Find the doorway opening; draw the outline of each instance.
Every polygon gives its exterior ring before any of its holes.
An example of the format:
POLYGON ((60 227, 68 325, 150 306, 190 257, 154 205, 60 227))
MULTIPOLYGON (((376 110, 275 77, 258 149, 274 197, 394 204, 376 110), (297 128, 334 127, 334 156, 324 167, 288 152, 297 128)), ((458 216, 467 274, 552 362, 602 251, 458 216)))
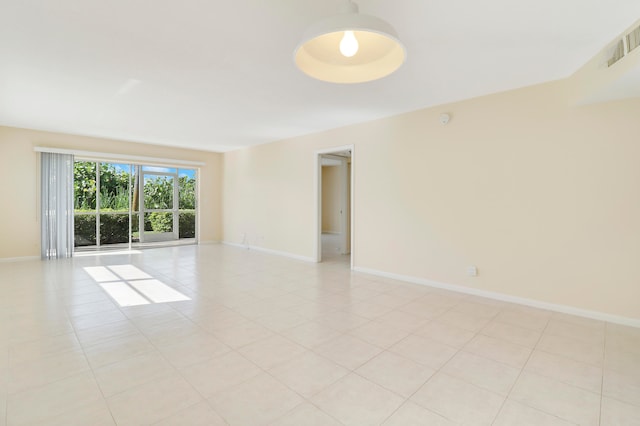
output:
POLYGON ((353 218, 353 189, 354 149, 353 145, 349 145, 316 152, 317 183, 316 188, 317 211, 316 218, 316 237, 317 241, 315 258, 317 262, 328 262, 345 264, 353 268, 353 237, 354 233, 353 218))

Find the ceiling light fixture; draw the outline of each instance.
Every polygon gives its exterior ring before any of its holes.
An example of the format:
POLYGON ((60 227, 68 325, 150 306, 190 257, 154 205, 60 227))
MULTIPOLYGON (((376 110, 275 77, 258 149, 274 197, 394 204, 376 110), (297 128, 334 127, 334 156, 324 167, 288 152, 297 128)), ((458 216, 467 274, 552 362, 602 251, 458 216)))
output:
POLYGON ((309 76, 323 81, 335 83, 360 83, 380 79, 396 71, 406 60, 406 51, 393 27, 385 21, 374 16, 359 14, 358 5, 350 0, 344 0, 340 13, 317 22, 307 30, 294 52, 294 59, 298 68, 309 76))

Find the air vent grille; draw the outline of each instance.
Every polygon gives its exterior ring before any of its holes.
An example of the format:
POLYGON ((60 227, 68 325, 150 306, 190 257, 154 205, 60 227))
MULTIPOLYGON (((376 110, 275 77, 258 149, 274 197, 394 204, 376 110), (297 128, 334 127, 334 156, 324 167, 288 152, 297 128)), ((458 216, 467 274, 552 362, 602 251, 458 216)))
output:
POLYGON ((620 40, 617 44, 611 57, 608 61, 608 66, 610 67, 624 57, 625 53, 624 44, 623 40, 620 40))
POLYGON ((640 45, 640 26, 627 35, 627 40, 628 52, 630 52, 640 45))
POLYGON ((640 25, 633 30, 627 34, 615 44, 614 49, 610 57, 607 62, 609 68, 610 67, 622 59, 626 55, 635 49, 640 45, 640 25))

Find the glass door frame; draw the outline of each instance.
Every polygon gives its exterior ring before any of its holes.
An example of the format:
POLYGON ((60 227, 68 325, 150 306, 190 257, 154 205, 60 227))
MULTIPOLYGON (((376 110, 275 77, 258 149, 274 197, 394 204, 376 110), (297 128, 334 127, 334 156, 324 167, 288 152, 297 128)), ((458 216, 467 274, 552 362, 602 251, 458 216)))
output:
POLYGON ((172 213, 172 231, 173 237, 169 240, 159 240, 162 241, 179 241, 179 235, 179 169, 175 167, 175 172, 147 171, 144 170, 145 165, 140 165, 136 168, 139 172, 139 189, 138 193, 139 199, 139 240, 140 244, 146 243, 144 233, 145 214, 154 212, 165 213, 172 213), (147 209, 144 202, 145 196, 144 188, 145 182, 145 177, 148 176, 157 176, 172 177, 172 205, 171 209, 147 209))

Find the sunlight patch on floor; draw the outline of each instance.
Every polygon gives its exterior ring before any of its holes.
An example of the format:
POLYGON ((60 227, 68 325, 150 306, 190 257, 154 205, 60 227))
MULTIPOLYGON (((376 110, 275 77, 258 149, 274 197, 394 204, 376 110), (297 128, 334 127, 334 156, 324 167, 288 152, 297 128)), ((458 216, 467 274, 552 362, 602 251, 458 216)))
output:
POLYGON ((129 264, 121 265, 86 267, 83 269, 121 306, 133 306, 144 305, 152 303, 162 303, 191 300, 190 298, 133 265, 129 264))
POLYGON ((101 266, 96 267, 85 267, 84 269, 96 282, 101 283, 106 282, 117 281, 121 279, 105 267, 101 266))
POLYGON ((112 271, 125 280, 151 279, 153 277, 147 273, 132 265, 127 264, 125 265, 114 265, 107 267, 112 271))
POLYGON ((118 282, 100 283, 99 285, 121 306, 134 306, 150 304, 152 303, 125 282, 120 281, 118 282))
POLYGON ((148 280, 132 281, 127 283, 143 294, 154 303, 159 303, 181 301, 190 300, 190 298, 186 296, 156 279, 152 279, 148 280))

